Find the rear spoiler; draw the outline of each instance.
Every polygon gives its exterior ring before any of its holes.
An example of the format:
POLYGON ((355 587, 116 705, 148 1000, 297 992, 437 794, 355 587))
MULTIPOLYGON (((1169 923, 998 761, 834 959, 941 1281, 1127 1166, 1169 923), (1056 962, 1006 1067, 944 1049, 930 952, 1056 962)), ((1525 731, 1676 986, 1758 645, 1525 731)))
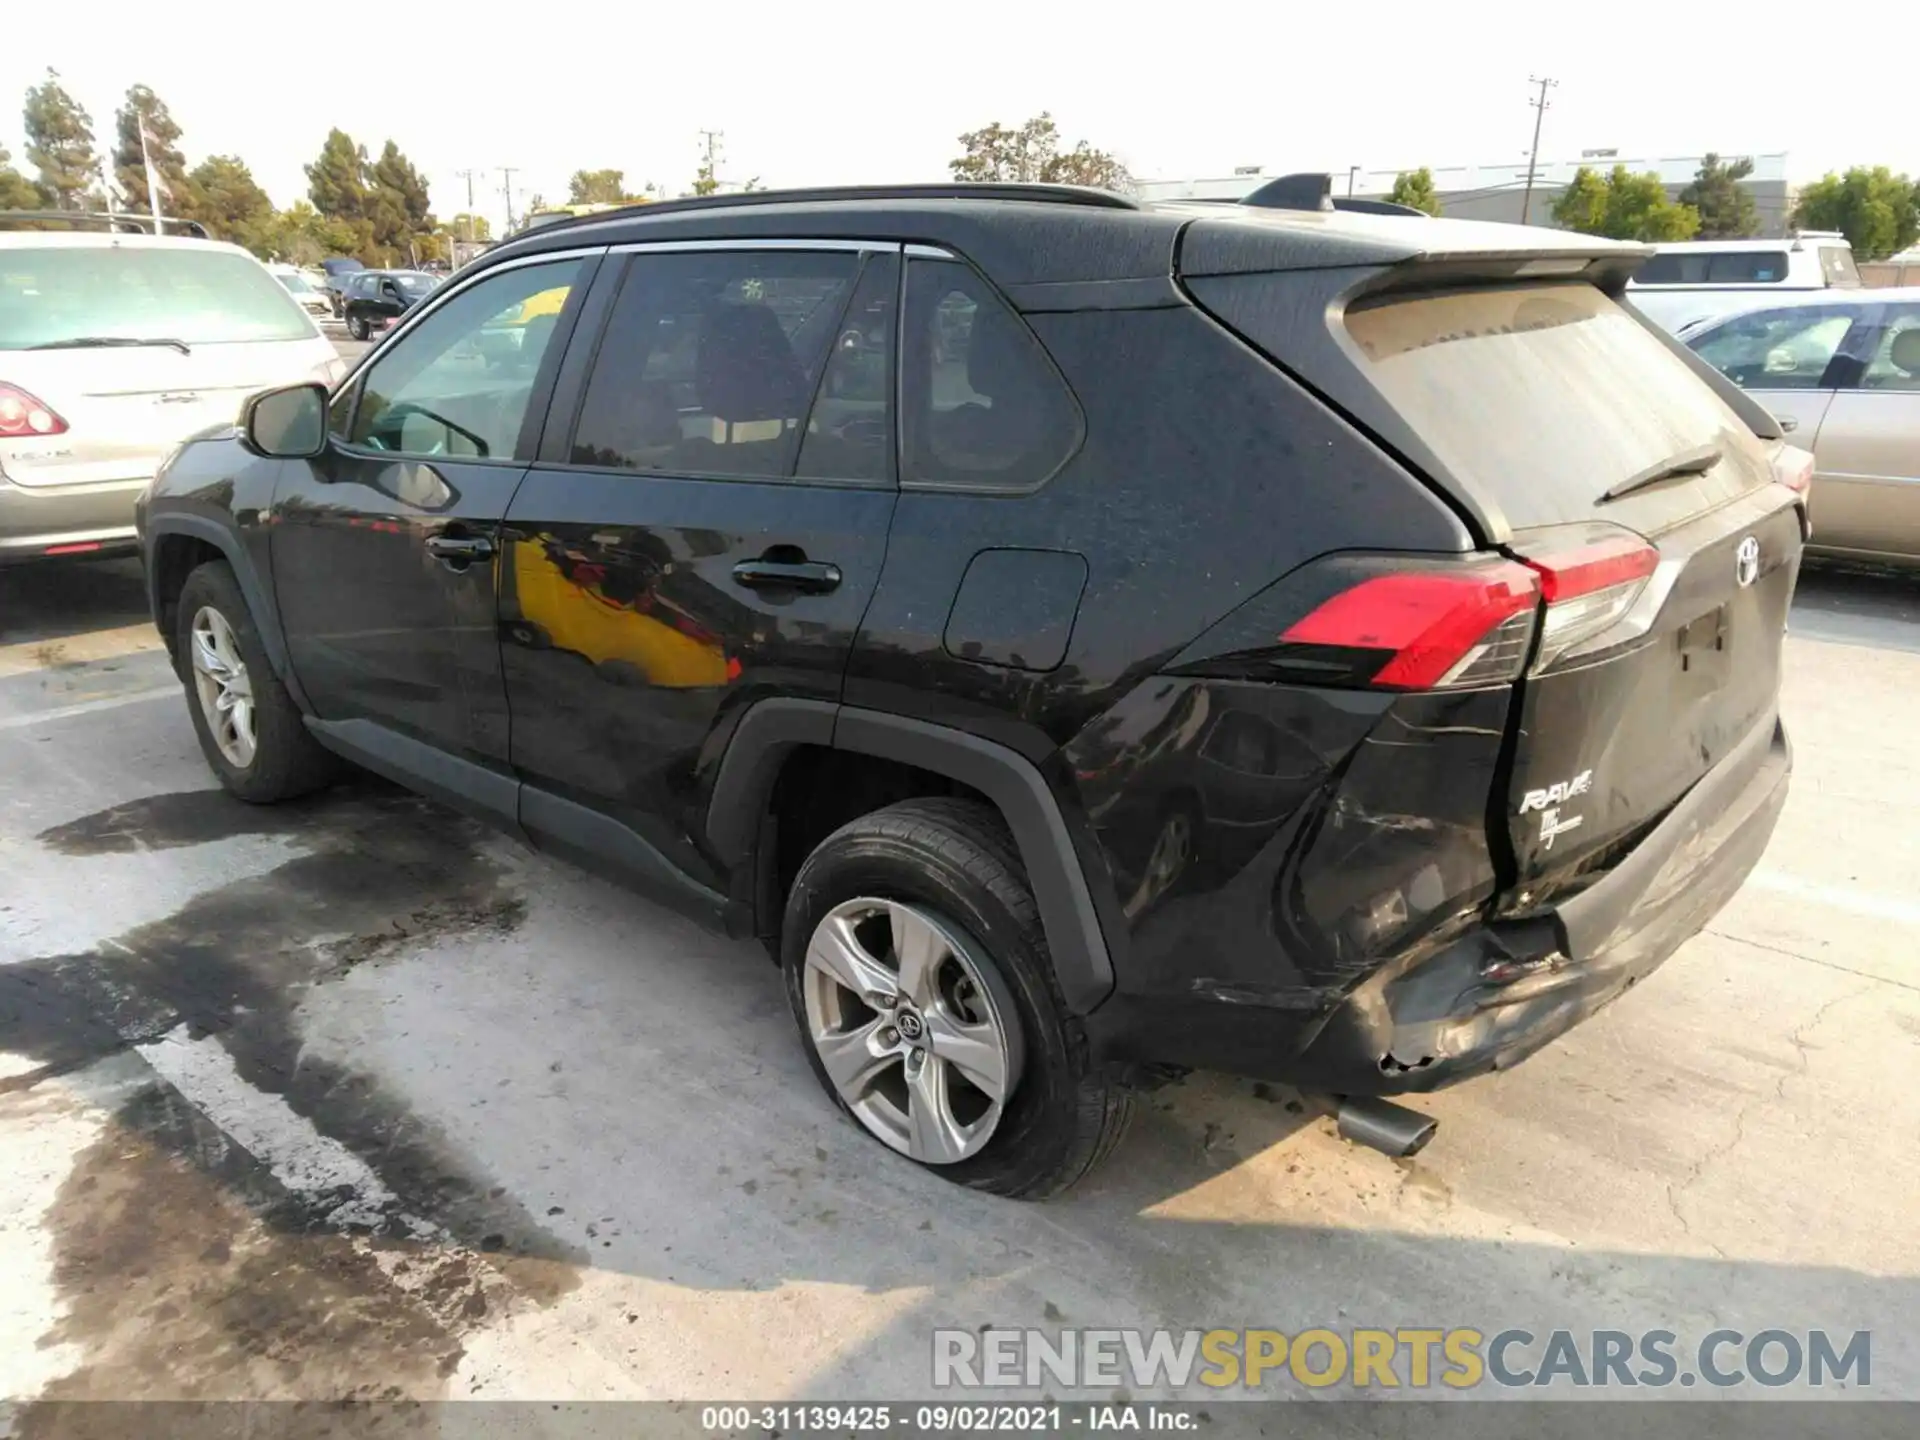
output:
POLYGON ((172 233, 199 239, 211 239, 210 234, 200 222, 173 217, 160 217, 166 228, 163 232, 156 230, 154 217, 144 214, 74 211, 53 209, 43 210, 0 209, 0 228, 53 224, 72 229, 95 229, 131 233, 172 233))

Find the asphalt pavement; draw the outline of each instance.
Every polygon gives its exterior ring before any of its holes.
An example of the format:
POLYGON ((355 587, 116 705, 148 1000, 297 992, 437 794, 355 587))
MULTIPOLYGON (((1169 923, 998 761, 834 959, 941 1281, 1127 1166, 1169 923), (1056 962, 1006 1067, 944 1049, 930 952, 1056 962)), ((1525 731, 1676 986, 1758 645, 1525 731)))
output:
POLYGON ((809 1073, 765 952, 709 935, 645 901, 369 778, 293 806, 254 809, 219 794, 196 748, 183 695, 145 618, 137 564, 100 562, 0 571, 0 1276, 0 1397, 748 1398, 925 1396, 933 1327, 1450 1326, 1641 1330, 1871 1329, 1874 1395, 1920 1399, 1920 1234, 1908 1223, 1920 1185, 1920 1098, 1907 1082, 1920 1033, 1920 768, 1911 739, 1920 679, 1920 591, 1911 577, 1821 571, 1805 577, 1786 645, 1785 709, 1797 761, 1790 806, 1762 865, 1737 900, 1653 978, 1523 1067, 1427 1098, 1440 1136, 1411 1162, 1348 1146, 1285 1089, 1199 1074, 1156 1093, 1108 1166, 1066 1199, 1035 1208, 958 1190, 885 1152, 836 1115, 809 1073))

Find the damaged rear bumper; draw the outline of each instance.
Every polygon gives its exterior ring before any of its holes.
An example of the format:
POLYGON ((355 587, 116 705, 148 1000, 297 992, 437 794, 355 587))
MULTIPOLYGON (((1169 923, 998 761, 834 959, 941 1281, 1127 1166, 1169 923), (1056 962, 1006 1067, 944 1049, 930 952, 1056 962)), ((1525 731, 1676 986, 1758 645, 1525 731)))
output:
POLYGON ((1118 1032, 1117 1051, 1288 1082, 1309 1090, 1348 1095, 1388 1095, 1429 1090, 1518 1063, 1638 983, 1706 924, 1737 891, 1766 848, 1787 796, 1792 754, 1782 726, 1769 719, 1687 794, 1631 853, 1585 890, 1533 916, 1478 925, 1414 965, 1388 963, 1323 1014, 1311 1017, 1213 1001, 1159 1007, 1155 1016, 1095 1013, 1094 1032, 1118 1032))

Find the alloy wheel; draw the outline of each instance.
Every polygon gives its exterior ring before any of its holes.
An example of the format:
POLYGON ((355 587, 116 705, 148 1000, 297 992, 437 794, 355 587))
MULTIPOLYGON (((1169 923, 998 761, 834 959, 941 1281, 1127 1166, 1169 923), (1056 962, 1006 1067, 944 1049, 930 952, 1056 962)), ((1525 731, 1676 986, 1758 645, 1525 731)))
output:
POLYGON ((225 617, 211 606, 203 606, 195 615, 191 630, 191 664, 196 693, 206 722, 221 754, 239 770, 250 766, 256 752, 255 709, 250 677, 232 629, 225 617))
POLYGON ((888 899, 858 898, 836 906, 816 926, 805 954, 802 988, 810 1037, 823 1068, 848 1109, 883 1143, 927 1165, 951 1165, 977 1154, 990 1140, 1019 1077, 1023 1054, 1012 996, 989 960, 955 927, 918 906, 888 899))

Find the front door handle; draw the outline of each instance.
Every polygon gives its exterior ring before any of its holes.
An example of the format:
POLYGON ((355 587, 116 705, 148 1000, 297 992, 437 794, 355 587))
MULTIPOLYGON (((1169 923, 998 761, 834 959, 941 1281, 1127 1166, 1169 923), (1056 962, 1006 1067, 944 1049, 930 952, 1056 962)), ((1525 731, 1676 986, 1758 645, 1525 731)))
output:
POLYGON ((1784 433, 1794 433, 1799 427, 1799 422, 1797 418, 1792 416, 1775 416, 1777 422, 1784 433))
POLYGON ((427 552, 451 568, 461 569, 476 561, 491 558, 495 549, 492 539, 483 536, 461 536, 445 534, 437 534, 427 538, 425 545, 427 552))
POLYGON ((825 562, 772 560, 764 558, 737 563, 731 571, 736 584, 756 590, 783 590, 811 594, 824 594, 836 589, 841 584, 842 572, 837 565, 825 562))

